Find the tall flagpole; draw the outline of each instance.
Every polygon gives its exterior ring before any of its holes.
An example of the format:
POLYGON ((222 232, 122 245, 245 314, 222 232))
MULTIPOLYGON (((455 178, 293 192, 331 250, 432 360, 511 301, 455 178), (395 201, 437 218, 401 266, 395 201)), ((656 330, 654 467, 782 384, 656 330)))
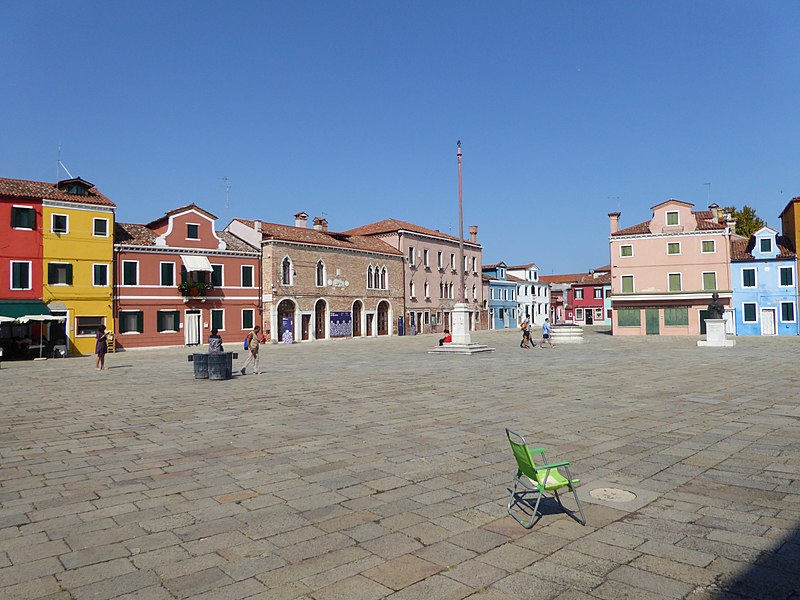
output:
POLYGON ((465 285, 464 248, 463 240, 464 236, 463 223, 462 185, 462 160, 461 141, 458 139, 457 146, 458 178, 458 193, 459 215, 459 261, 460 283, 460 292, 459 297, 462 304, 466 303, 465 285))

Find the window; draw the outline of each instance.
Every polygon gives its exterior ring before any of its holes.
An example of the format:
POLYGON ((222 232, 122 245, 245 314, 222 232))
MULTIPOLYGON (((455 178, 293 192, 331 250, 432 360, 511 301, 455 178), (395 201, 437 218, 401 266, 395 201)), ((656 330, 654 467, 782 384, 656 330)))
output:
POLYGON ((429 284, 426 280, 424 283, 424 297, 427 299, 431 298, 430 297, 429 288, 429 284))
POLYGON ((413 281, 409 283, 409 290, 410 298, 414 299, 415 297, 415 285, 413 281))
POLYGON ((48 285, 72 285, 73 265, 68 263, 48 263, 48 285))
POLYGON ((452 270, 455 270, 455 255, 456 254, 452 253, 450 255, 450 266, 452 270))
POLYGON ((437 264, 439 269, 443 269, 443 252, 438 250, 437 255, 437 264))
POLYGON ((388 289, 387 276, 387 271, 386 267, 382 267, 380 271, 380 289, 388 289))
POLYGON ((634 292, 634 275, 621 275, 621 290, 623 294, 630 294, 634 292))
POLYGON ((471 260, 471 269, 473 273, 476 273, 477 272, 476 265, 476 257, 472 257, 471 260))
POLYGON ((760 248, 761 252, 768 253, 772 252, 772 242, 771 238, 760 238, 760 248))
POLYGON ((93 264, 93 286, 98 287, 104 287, 108 286, 108 265, 104 264, 93 264))
POLYGON ((576 319, 579 320, 583 320, 583 309, 581 308, 577 308, 576 311, 576 319))
POLYGON ((122 265, 123 277, 122 285, 129 286, 133 286, 138 285, 138 261, 123 261, 122 265))
POLYGON ((325 273, 325 266, 323 260, 318 260, 316 267, 316 287, 324 287, 326 278, 325 273))
POLYGON ((602 288, 595 288, 594 291, 594 298, 597 299, 602 299, 603 297, 603 292, 602 288))
POLYGON ((579 288, 575 289, 574 294, 575 300, 582 300, 584 297, 584 291, 582 288, 579 288))
POLYGON ((129 334, 134 333, 143 333, 143 311, 120 311, 119 322, 119 327, 120 333, 125 333, 129 334))
POLYGON ((251 265, 242 265, 241 270, 241 286, 249 288, 250 287, 254 287, 254 267, 251 265))
POLYGON ((199 224, 187 224, 187 230, 186 239, 195 240, 199 239, 199 224))
POLYGON ((31 262, 19 262, 11 261, 11 289, 18 290, 31 290, 31 262))
POLYGON ((703 240, 701 243, 701 253, 715 253, 715 240, 703 240))
POLYGON ((223 287, 223 265, 218 264, 214 264, 212 267, 211 280, 211 284, 215 287, 223 287))
POLYGON ((160 265, 160 286, 175 286, 175 264, 171 262, 161 262, 160 265))
POLYGON ((93 235, 100 237, 108 237, 108 219, 102 218, 93 218, 93 235))
POLYGON ((618 309, 617 314, 618 326, 623 327, 640 327, 641 323, 641 315, 639 309, 618 309))
POLYGON ((53 214, 51 217, 51 229, 52 233, 63 234, 68 233, 68 216, 63 214, 53 214))
POLYGON ((94 337, 99 329, 100 326, 104 324, 104 317, 76 317, 76 336, 85 336, 94 337))
POLYGON ((666 211, 666 222, 667 226, 675 226, 679 225, 679 211, 666 211))
POLYGON ((408 259, 409 265, 414 266, 415 266, 415 249, 413 246, 409 246, 408 253, 408 259))
POLYGON ((210 313, 211 315, 211 328, 213 329, 224 330, 224 309, 211 309, 210 313))
POLYGON ((757 313, 756 309, 757 307, 755 303, 743 303, 743 321, 753 323, 757 321, 756 315, 757 313))
POLYGON ((374 288, 374 281, 373 268, 371 265, 368 267, 367 276, 367 289, 371 289, 374 288))
POLYGON ((664 322, 665 326, 688 326, 688 308, 664 308, 664 322))
POLYGON ((671 242, 667 244, 667 254, 672 255, 676 255, 680 254, 680 243, 678 242, 671 242))
POLYGON ((179 331, 180 325, 180 315, 179 311, 169 310, 159 310, 157 317, 157 332, 175 332, 179 331))
POLYGON ((603 318, 603 309, 601 308, 596 308, 595 311, 595 319, 600 320, 604 319, 603 318))
POLYGON ((794 285, 794 280, 793 271, 792 267, 780 267, 779 270, 780 274, 779 276, 780 286, 786 287, 794 285))
POLYGON ((620 246, 620 256, 623 257, 632 257, 633 255, 633 250, 632 245, 624 245, 620 246))
POLYGON ((36 227, 36 211, 31 207, 12 206, 11 211, 11 227, 15 229, 23 229, 34 230, 36 227))
POLYGON ((702 274, 703 290, 717 290, 716 277, 716 272, 705 272, 702 274))
POLYGON ((673 292, 678 292, 682 290, 682 277, 680 273, 669 273, 668 276, 668 291, 673 292))
POLYGON ((285 257, 282 262, 281 267, 281 285, 292 285, 293 279, 293 267, 291 261, 289 257, 285 257))
POLYGON ((251 330, 254 326, 254 309, 242 309, 242 330, 251 330))
POLYGON ((793 302, 781 302, 781 322, 795 322, 795 307, 793 302))
POLYGON ((756 287, 756 268, 746 268, 742 270, 742 286, 747 288, 752 287, 756 287))
POLYGON ((476 287, 474 284, 472 287, 472 296, 473 300, 477 300, 477 294, 476 287))
POLYGON ((430 267, 429 258, 429 250, 424 248, 423 253, 423 263, 426 268, 430 267))

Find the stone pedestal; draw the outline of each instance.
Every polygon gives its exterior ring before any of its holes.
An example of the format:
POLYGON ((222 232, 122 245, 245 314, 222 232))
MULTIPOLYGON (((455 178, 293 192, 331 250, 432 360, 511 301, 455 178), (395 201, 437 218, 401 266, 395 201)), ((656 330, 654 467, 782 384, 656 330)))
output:
POLYGON ((456 303, 451 314, 451 329, 452 343, 446 344, 439 346, 428 351, 430 353, 446 353, 471 354, 488 351, 492 351, 495 349, 482 344, 472 343, 469 330, 469 316, 471 311, 469 305, 462 303, 456 303))
POLYGON ((706 319, 706 340, 701 340, 697 342, 697 346, 704 347, 730 347, 736 344, 735 340, 728 340, 726 336, 724 319, 706 319))

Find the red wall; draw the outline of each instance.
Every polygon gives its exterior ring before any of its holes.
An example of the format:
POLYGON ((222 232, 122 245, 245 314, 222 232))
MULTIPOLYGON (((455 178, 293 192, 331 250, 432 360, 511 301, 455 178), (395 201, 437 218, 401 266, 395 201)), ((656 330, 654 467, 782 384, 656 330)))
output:
POLYGON ((41 202, 0 197, 0 296, 4 299, 42 299, 42 211, 41 202), (31 262, 31 290, 11 290, 11 281, 10 262, 12 261, 22 260, 31 262), (23 230, 11 228, 11 210, 14 205, 32 207, 36 213, 36 226, 34 230, 23 230))

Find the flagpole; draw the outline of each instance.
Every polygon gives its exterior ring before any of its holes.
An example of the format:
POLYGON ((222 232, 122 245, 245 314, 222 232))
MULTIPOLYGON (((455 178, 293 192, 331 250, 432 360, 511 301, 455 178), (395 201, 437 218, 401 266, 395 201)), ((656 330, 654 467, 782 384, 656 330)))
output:
POLYGON ((458 194, 459 216, 459 260, 460 282, 460 292, 459 297, 461 303, 466 303, 465 284, 464 253, 464 245, 463 240, 464 236, 463 223, 462 183, 462 160, 461 141, 458 139, 457 146, 458 178, 458 194))

